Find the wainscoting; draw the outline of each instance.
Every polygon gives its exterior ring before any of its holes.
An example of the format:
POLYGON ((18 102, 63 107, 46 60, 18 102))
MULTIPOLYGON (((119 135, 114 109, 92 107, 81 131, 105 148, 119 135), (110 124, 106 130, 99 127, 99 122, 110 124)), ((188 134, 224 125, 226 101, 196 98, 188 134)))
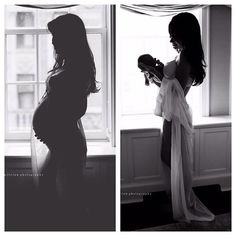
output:
MULTIPOLYGON (((152 192, 162 191, 166 189, 160 156, 161 138, 161 129, 146 128, 134 129, 129 128, 121 130, 121 195, 122 203, 126 203, 142 201, 144 196, 152 192)), ((201 120, 199 123, 194 125, 193 143, 194 147, 193 152, 194 152, 193 165, 192 167, 194 176, 193 182, 193 186, 220 185, 222 191, 226 191, 231 189, 231 121, 227 118, 216 118, 212 117, 201 120)))

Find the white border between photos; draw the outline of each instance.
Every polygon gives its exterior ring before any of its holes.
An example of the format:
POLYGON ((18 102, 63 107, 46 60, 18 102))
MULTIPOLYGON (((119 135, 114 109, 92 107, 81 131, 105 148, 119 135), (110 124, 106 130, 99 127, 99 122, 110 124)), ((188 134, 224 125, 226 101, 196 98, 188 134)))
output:
MULTIPOLYGON (((0 50, 1 54, 0 61, 0 74, 1 72, 0 86, 0 155, 2 159, 0 167, 1 178, 0 185, 1 190, 0 201, 0 228, 0 233, 4 232, 4 160, 4 90, 4 5, 9 4, 58 4, 62 3, 75 4, 81 3, 82 4, 116 4, 116 64, 116 131, 116 182, 116 232, 70 232, 68 233, 85 234, 96 233, 97 235, 112 234, 117 234, 132 235, 137 233, 145 236, 147 232, 120 232, 120 129, 119 131, 120 123, 120 89, 119 78, 120 74, 118 69, 119 67, 119 28, 121 27, 119 24, 119 4, 125 3, 136 4, 141 4, 145 3, 154 4, 160 3, 161 4, 182 4, 186 3, 191 4, 228 4, 232 5, 232 41, 235 42, 235 6, 233 0, 227 1, 228 0, 214 1, 183 1, 177 0, 173 1, 153 0, 132 0, 134 1, 126 0, 121 1, 119 0, 79 0, 75 1, 51 0, 42 0, 38 1, 28 0, 15 1, 9 0, 2 0, 0 3, 0 28, 1 32, 0 43, 0 50)), ((235 205, 233 200, 232 202, 232 231, 229 233, 233 233, 234 229, 234 215, 235 205)), ((232 145, 232 170, 235 169, 235 163, 234 158, 235 150, 234 146, 232 145)), ((235 88, 235 82, 232 78, 232 97, 230 101, 235 101, 235 93, 233 92, 235 88)), ((33 232, 34 234, 43 233, 44 235, 49 233, 56 234, 64 234, 69 232, 33 232)), ((232 43, 232 64, 234 66, 235 58, 235 47, 232 43)), ((235 126, 232 124, 232 144, 233 144, 235 139, 235 126)), ((152 234, 171 234, 172 232, 148 232, 152 234)), ((234 107, 232 102, 232 122, 234 122, 235 107, 234 107)), ((224 234, 229 232, 208 232, 211 234, 224 234)), ((235 189, 235 184, 232 172, 232 189, 235 189)), ((235 71, 235 67, 232 66, 232 77, 234 79, 235 71)), ((11 234, 17 233, 18 234, 24 234, 27 232, 5 232, 11 234)), ((176 234, 191 233, 189 232, 174 232, 176 234)), ((235 199, 234 195, 232 190, 232 199, 235 199)), ((30 236, 33 233, 29 232, 30 236)), ((200 232, 204 234, 207 232, 200 232)), ((192 233, 199 233, 197 232, 191 232, 192 233)))

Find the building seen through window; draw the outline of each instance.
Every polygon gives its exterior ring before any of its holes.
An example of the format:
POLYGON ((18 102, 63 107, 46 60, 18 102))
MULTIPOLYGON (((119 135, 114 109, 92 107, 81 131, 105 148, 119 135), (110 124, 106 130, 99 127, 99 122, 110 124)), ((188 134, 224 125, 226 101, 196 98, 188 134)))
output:
POLYGON ((5 32, 6 48, 6 76, 5 80, 6 92, 6 105, 6 137, 12 137, 17 139, 17 135, 21 133, 20 137, 25 137, 29 138, 33 112, 37 104, 45 91, 45 82, 54 63, 54 55, 51 35, 47 29, 47 23, 58 16, 68 13, 78 14, 83 20, 88 31, 87 34, 89 44, 94 56, 96 67, 96 78, 100 83, 101 89, 97 94, 93 94, 88 97, 88 106, 87 111, 82 120, 86 133, 86 137, 106 138, 107 132, 107 67, 106 63, 107 51, 107 30, 108 25, 106 15, 109 8, 103 5, 90 5, 92 6, 80 5, 74 7, 62 9, 45 10, 7 5, 6 8, 5 32))
POLYGON ((32 12, 17 12, 16 15, 16 26, 19 27, 33 27, 34 25, 34 16, 32 12))
MULTIPOLYGON (((16 26, 19 27, 33 27, 34 25, 34 16, 32 12, 17 12, 16 17, 16 26)), ((28 35, 20 34, 16 36, 17 38, 17 48, 33 48, 34 46, 34 39, 33 35, 28 35)))

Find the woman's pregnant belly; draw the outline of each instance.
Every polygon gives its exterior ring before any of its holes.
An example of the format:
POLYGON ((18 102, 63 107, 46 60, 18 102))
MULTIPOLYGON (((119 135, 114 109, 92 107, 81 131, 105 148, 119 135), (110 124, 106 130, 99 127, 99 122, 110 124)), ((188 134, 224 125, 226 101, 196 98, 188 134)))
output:
POLYGON ((49 103, 48 96, 41 101, 41 102, 36 109, 33 116, 33 127, 35 134, 35 136, 49 147, 56 147, 60 149, 60 146, 69 146, 76 149, 80 148, 87 150, 86 145, 85 138, 82 133, 80 129, 78 128, 77 123, 78 117, 71 117, 69 114, 65 115, 63 111, 60 111, 60 115, 58 115, 58 112, 52 112, 49 103))
POLYGON ((49 138, 50 134, 50 121, 51 117, 50 112, 48 106, 48 99, 46 98, 44 98, 38 106, 35 111, 33 117, 33 128, 35 132, 37 138, 46 143, 49 138))

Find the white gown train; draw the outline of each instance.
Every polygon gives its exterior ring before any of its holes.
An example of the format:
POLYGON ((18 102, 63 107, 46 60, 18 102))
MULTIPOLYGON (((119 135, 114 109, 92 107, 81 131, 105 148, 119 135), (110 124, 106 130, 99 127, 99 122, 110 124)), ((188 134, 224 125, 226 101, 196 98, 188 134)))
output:
POLYGON ((210 212, 204 204, 197 198, 192 189, 192 172, 193 150, 192 140, 193 136, 192 123, 192 117, 190 108, 186 101, 183 90, 179 82, 175 77, 175 61, 171 61, 164 69, 164 77, 162 81, 156 104, 154 115, 161 116, 168 121, 172 121, 171 134, 171 169, 170 173, 171 191, 172 206, 174 219, 178 221, 184 221, 189 222, 193 220, 196 221, 210 221, 214 220, 214 214, 210 212))

